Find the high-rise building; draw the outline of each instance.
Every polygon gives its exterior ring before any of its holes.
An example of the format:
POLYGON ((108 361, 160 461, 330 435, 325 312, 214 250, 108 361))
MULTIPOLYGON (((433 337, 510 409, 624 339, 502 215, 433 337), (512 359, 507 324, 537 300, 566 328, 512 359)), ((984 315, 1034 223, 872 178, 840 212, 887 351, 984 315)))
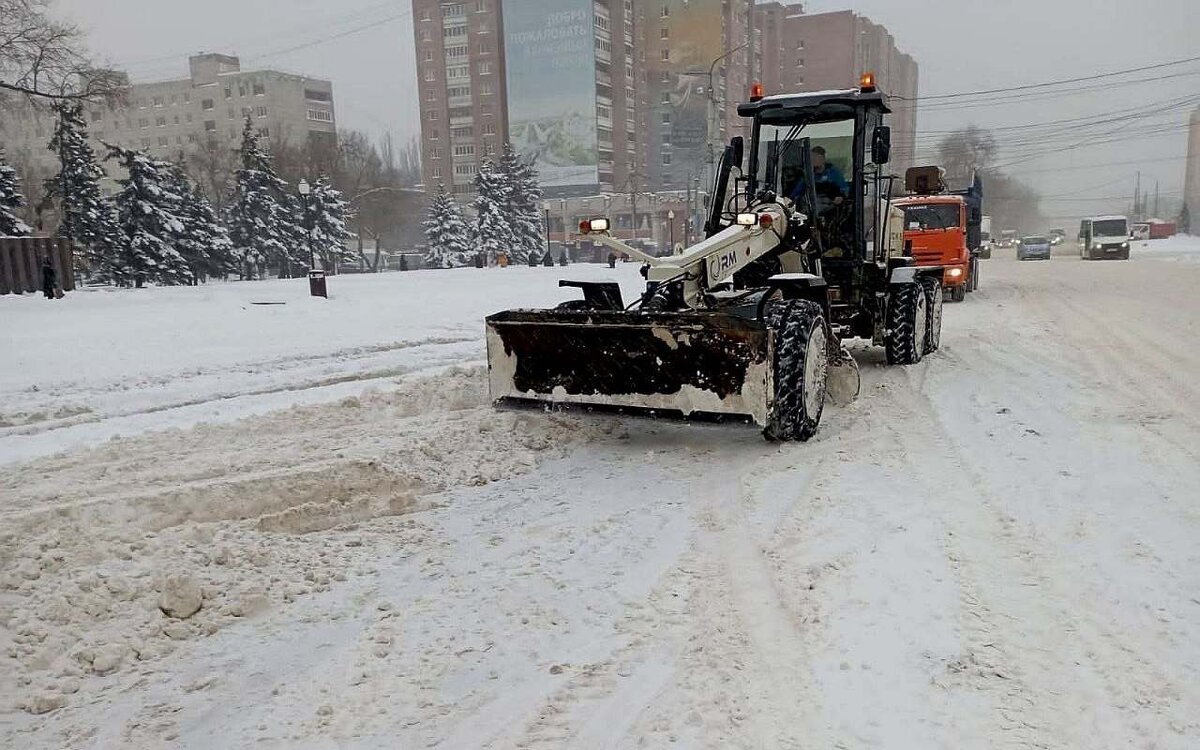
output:
POLYGON ((894 39, 886 29, 867 18, 848 11, 805 15, 798 6, 772 2, 758 6, 756 24, 762 43, 759 59, 761 79, 768 93, 815 91, 857 87, 861 73, 874 71, 879 89, 892 97, 890 118, 895 170, 901 171, 908 166, 915 151, 918 84, 918 65, 911 57, 897 49, 894 39))
POLYGON ((750 82, 753 37, 751 19, 753 0, 647 0, 643 35, 649 105, 645 136, 647 144, 646 184, 655 190, 688 189, 698 184, 707 188, 714 160, 719 157, 721 145, 735 130, 741 132, 743 124, 736 114, 737 103, 747 98, 750 82))
MULTIPOLYGON (((246 116, 250 116, 260 134, 277 141, 336 144, 336 122, 331 82, 272 70, 242 71, 238 57, 218 54, 201 54, 189 58, 189 77, 133 84, 120 103, 111 107, 94 104, 84 108, 94 149, 103 156, 102 142, 144 151, 167 160, 187 155, 206 143, 233 144, 240 139, 246 116)), ((56 157, 46 146, 55 129, 53 114, 45 107, 36 108, 23 101, 13 101, 0 116, 0 141, 12 157, 22 159, 42 173, 54 173, 58 168, 56 157)))
POLYGON ((1187 210, 1189 221, 1189 231, 1193 234, 1200 234, 1200 108, 1191 114, 1190 121, 1184 195, 1184 204, 1187 210))
POLYGON ((474 196, 474 178, 480 164, 486 159, 495 157, 509 138, 503 39, 503 22, 499 0, 466 0, 446 3, 440 0, 413 0, 418 87, 422 128, 422 165, 424 182, 430 189, 443 184, 463 202, 474 196))

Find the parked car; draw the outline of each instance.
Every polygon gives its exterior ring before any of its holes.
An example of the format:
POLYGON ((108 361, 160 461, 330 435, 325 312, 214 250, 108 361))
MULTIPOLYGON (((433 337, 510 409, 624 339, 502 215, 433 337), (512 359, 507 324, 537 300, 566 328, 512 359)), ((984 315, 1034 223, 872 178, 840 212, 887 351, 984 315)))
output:
POLYGON ((1021 239, 1017 247, 1017 259, 1021 261, 1039 259, 1048 261, 1051 257, 1051 241, 1048 237, 1042 236, 1029 236, 1021 239))

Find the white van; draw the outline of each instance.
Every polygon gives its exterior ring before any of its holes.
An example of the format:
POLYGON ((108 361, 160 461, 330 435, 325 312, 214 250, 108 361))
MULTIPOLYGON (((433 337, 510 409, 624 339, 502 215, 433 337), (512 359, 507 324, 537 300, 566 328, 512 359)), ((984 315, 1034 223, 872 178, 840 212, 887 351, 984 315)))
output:
POLYGON ((1102 216, 1082 219, 1078 237, 1080 258, 1089 260, 1104 259, 1121 259, 1125 260, 1129 259, 1130 237, 1129 222, 1125 216, 1102 216))

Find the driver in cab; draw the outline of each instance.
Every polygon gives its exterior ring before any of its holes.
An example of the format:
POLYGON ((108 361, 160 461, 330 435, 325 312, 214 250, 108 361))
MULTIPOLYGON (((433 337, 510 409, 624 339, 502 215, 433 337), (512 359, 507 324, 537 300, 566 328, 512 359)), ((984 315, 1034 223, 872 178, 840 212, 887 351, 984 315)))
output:
MULTIPOLYGON (((825 147, 816 146, 811 149, 811 158, 814 177, 818 194, 824 195, 832 193, 834 206, 840 204, 849 192, 849 186, 845 178, 835 165, 828 163, 825 147)), ((795 182, 787 195, 795 204, 804 193, 805 186, 803 176, 797 169, 797 176, 795 182)))

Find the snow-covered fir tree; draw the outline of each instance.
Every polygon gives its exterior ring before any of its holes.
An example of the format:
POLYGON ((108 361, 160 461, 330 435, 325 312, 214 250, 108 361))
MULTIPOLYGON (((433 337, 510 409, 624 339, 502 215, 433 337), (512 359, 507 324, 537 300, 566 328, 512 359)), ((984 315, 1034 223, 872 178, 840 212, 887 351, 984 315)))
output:
POLYGON ((226 221, 235 256, 243 266, 243 273, 249 276, 257 272, 261 275, 268 265, 277 266, 281 276, 292 276, 297 270, 296 265, 307 266, 307 249, 303 246, 304 230, 298 223, 303 215, 297 201, 289 192, 287 184, 273 170, 270 157, 262 147, 249 115, 245 121, 240 150, 240 168, 236 171, 234 184, 226 212, 226 221))
POLYGON ((4 152, 0 149, 0 236, 28 236, 31 232, 31 228, 16 215, 17 210, 25 205, 25 200, 23 196, 15 169, 7 163, 4 152))
POLYGON ((544 242, 540 203, 542 194, 537 179, 537 173, 533 163, 522 160, 509 144, 505 144, 499 165, 508 187, 509 194, 507 208, 513 242, 514 261, 524 263, 532 256, 540 257, 544 249, 544 242))
POLYGON ((57 121, 55 132, 48 146, 60 159, 60 173, 45 182, 46 198, 59 201, 61 219, 57 236, 71 239, 90 272, 106 281, 114 281, 115 248, 118 232, 112 206, 102 197, 98 182, 105 175, 89 142, 81 103, 61 102, 53 105, 57 121))
POLYGON ((175 247, 188 265, 192 275, 192 282, 197 283, 211 277, 224 278, 238 270, 238 264, 234 256, 233 245, 225 228, 207 197, 199 187, 192 182, 181 164, 172 164, 166 173, 170 190, 180 198, 175 212, 183 225, 183 231, 177 238, 175 247))
POLYGON ((188 229, 178 212, 185 199, 173 190, 172 164, 155 160, 143 152, 108 145, 110 159, 115 160, 129 176, 119 181, 123 189, 114 197, 119 235, 113 268, 116 282, 121 285, 141 287, 147 282, 166 284, 189 284, 193 278, 192 270, 179 250, 188 229))
POLYGON ((473 204, 475 215, 474 236, 478 251, 485 252, 489 263, 495 263, 501 255, 506 256, 511 263, 514 259, 512 251, 514 240, 508 210, 510 199, 510 187, 505 176, 492 161, 488 160, 481 164, 475 176, 474 183, 476 194, 473 204))
POLYGON ((346 225, 350 207, 340 191, 333 187, 328 178, 322 176, 312 186, 308 201, 308 221, 307 225, 314 250, 326 269, 332 269, 336 263, 356 257, 356 252, 347 249, 346 243, 352 236, 346 225))
POLYGON ((431 203, 423 225, 428 246, 425 258, 427 265, 432 268, 450 268, 463 266, 469 264, 473 255, 470 238, 470 230, 459 206, 443 184, 439 184, 437 193, 431 203))

